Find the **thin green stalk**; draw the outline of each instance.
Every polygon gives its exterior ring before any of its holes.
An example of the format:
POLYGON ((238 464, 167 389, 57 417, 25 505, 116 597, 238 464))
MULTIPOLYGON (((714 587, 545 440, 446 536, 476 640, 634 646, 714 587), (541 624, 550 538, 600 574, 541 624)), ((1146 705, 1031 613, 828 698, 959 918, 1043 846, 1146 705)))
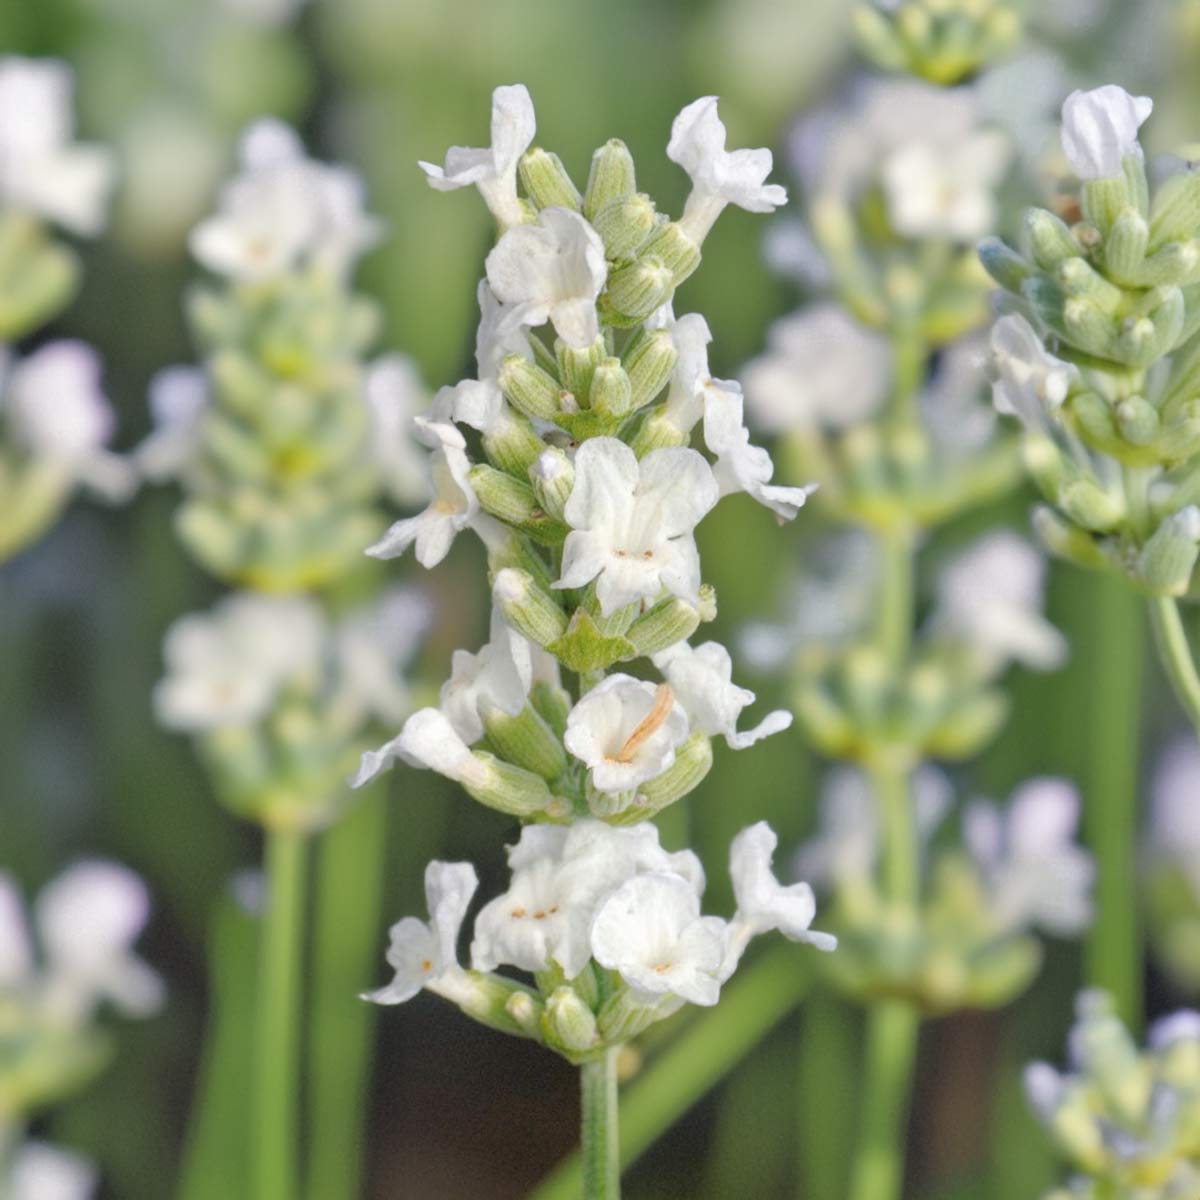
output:
POLYGON ((317 856, 308 1032, 309 1062, 307 1172, 306 1193, 313 1200, 337 1196, 354 1197, 362 1194, 363 1136, 370 1071, 370 1045, 376 1007, 362 1002, 358 995, 372 978, 378 949, 387 848, 386 842, 389 807, 380 788, 374 788, 321 839, 317 856))
POLYGON ((255 1120, 253 1134, 254 1200, 295 1200, 299 1194, 297 1164, 300 1073, 299 1066, 303 920, 305 901, 306 835, 295 830, 268 830, 265 843, 265 867, 267 878, 267 903, 263 918, 255 1048, 255 1120))
POLYGON ((619 1200, 620 1190, 619 1125, 617 1075, 617 1058, 620 1047, 610 1047, 600 1058, 583 1064, 580 1069, 581 1091, 581 1151, 584 1200, 619 1200))
POLYGON ((1192 725, 1200 738, 1200 680, 1176 600, 1169 597, 1152 597, 1148 602, 1150 619, 1160 660, 1179 702, 1184 709, 1192 725))
MULTIPOLYGON (((779 944, 767 951, 741 970, 723 990, 720 1004, 695 1016, 685 1030, 624 1090, 619 1106, 621 1166, 628 1167, 726 1075, 797 1005, 812 983, 792 944, 779 944)), ((563 1161, 534 1191, 528 1200, 579 1200, 583 1178, 581 1155, 575 1154, 563 1161)))

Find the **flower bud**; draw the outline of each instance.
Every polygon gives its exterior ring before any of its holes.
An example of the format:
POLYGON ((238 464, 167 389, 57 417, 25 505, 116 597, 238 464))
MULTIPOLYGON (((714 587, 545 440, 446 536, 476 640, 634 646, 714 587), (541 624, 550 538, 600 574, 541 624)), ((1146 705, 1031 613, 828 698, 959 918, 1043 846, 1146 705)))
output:
POLYGON ((504 1008, 508 1016, 524 1031, 531 1036, 537 1036, 540 1026, 540 1007, 528 990, 512 991, 505 1001, 504 1008))
POLYGON ((566 753, 561 742, 547 724, 528 704, 521 713, 514 717, 493 706, 481 714, 489 743, 503 759, 538 775, 550 782, 559 778, 567 769, 566 753))
POLYGON ((613 138, 593 154, 583 208, 584 215, 590 220, 594 219, 605 207, 636 192, 635 164, 631 154, 624 142, 613 138))
POLYGON ((690 440, 690 432, 683 430, 659 410, 651 410, 642 421, 629 443, 639 460, 652 450, 663 448, 686 446, 690 440))
POLYGON ((1125 506, 1121 499, 1107 492, 1094 480, 1081 477, 1065 483, 1059 490, 1057 501, 1063 512, 1077 524, 1094 532, 1108 532, 1117 526, 1125 517, 1125 506))
POLYGON ((564 985, 555 989, 548 999, 542 1017, 542 1031, 547 1045, 569 1055, 582 1053, 595 1048, 599 1040, 596 1015, 571 986, 564 985))
POLYGON ((506 406, 482 437, 483 450, 490 463, 501 470, 513 475, 524 475, 543 450, 545 444, 527 417, 523 414, 506 406))
POLYGON ((673 273, 657 257, 645 257, 634 262, 618 267, 609 275, 607 287, 601 298, 601 304, 610 322, 620 326, 633 325, 645 319, 671 297, 673 289, 673 273))
POLYGON ((567 617, 555 597, 537 583, 527 571, 513 568, 504 568, 496 574, 493 586, 493 596, 509 624, 524 636, 537 645, 545 647, 562 637, 567 627, 567 617))
POLYGON ((1114 279, 1123 284, 1136 286, 1143 269, 1149 237, 1149 225, 1137 210, 1129 207, 1121 213, 1115 221, 1103 248, 1105 266, 1114 279))
POLYGON ((530 199, 539 210, 550 207, 563 207, 579 213, 581 206, 581 197, 557 155, 536 147, 527 151, 520 159, 519 172, 521 182, 530 199))
POLYGON ((701 257, 700 247, 678 222, 670 222, 663 225, 652 235, 643 248, 643 255, 657 257, 671 274, 673 285, 677 287, 693 273, 700 263, 701 257))
POLYGON ((603 336, 598 336, 591 345, 583 349, 574 349, 560 339, 555 340, 555 352, 561 386, 560 391, 564 388, 583 405, 589 405, 592 379, 596 369, 609 355, 603 336))
POLYGON ((1031 208, 1025 213, 1024 229, 1030 252, 1037 266, 1045 270, 1052 270, 1062 259, 1079 255, 1080 247, 1067 226, 1061 219, 1042 208, 1031 208))
POLYGON ((613 260, 633 258, 651 235, 655 227, 657 214, 654 203, 648 196, 639 193, 612 202, 600 211, 593 220, 593 224, 604 244, 607 258, 613 260))
POLYGON ((486 464, 476 464, 469 471, 470 483, 483 508, 499 519, 513 525, 522 525, 534 517, 537 506, 532 488, 521 480, 486 464))
POLYGON ((632 406, 632 386, 619 358, 612 357, 607 359, 597 368, 593 377, 591 393, 589 397, 590 405, 593 410, 617 416, 622 416, 628 413, 632 406))
POLYGON ((545 370, 519 355, 511 355, 504 360, 499 370, 498 381, 505 396, 514 407, 529 417, 552 421, 558 415, 562 388, 557 380, 545 370))
POLYGON ((1112 358, 1121 353, 1117 347, 1117 331, 1113 321, 1091 298, 1074 297, 1066 300, 1061 306, 1061 316, 1057 318, 1061 324, 1070 343, 1079 349, 1103 357, 1112 358))
POLYGON ((658 603, 632 623, 625 634, 640 656, 652 655, 690 637, 700 623, 700 614, 696 607, 677 597, 672 597, 658 603))
POLYGON ((622 358, 622 364, 631 384, 631 408, 636 410, 651 402, 668 382, 676 364, 678 353, 669 332, 661 330, 640 330, 625 348, 622 358))
POLYGON ((529 468, 529 474, 535 497, 545 512, 558 520, 562 520, 566 503, 574 487, 574 466, 566 452, 557 446, 543 450, 529 468))
POLYGON ((985 269, 995 282, 1008 291, 1019 294, 1023 283, 1032 274, 1032 267, 1026 260, 998 237, 990 237, 983 240, 978 247, 978 254, 985 269))
POLYGON ((1069 523, 1047 506, 1039 505, 1033 510, 1032 521, 1034 531, 1041 543, 1053 554, 1086 569, 1104 569, 1109 565, 1107 559, 1093 538, 1083 530, 1069 523))
POLYGON ((1170 176, 1157 187, 1150 223, 1150 249, 1153 253, 1170 243, 1190 240, 1200 236, 1200 176, 1190 167, 1170 176))
POLYGON ((503 761, 486 751, 471 751, 473 762, 469 764, 459 780, 465 791, 483 805, 511 815, 526 818, 545 813, 551 806, 554 799, 544 778, 519 766, 503 761))
POLYGON ((1073 257, 1062 260, 1055 269, 1055 276, 1067 296, 1088 298, 1104 312, 1111 317, 1117 312, 1124 299, 1121 289, 1108 282, 1082 257, 1073 257))
POLYGON ((635 824, 661 811, 693 791, 704 779, 711 769, 713 758, 710 739, 702 733, 695 733, 679 749, 672 765, 656 777, 644 784, 630 805, 610 823, 618 825, 635 824))
POLYGON ((1007 696, 1000 690, 983 690, 967 698, 952 709, 947 717, 927 735, 924 748, 927 755, 956 761, 974 757, 994 738, 1008 718, 1009 704, 1007 696))
POLYGON ((1157 410, 1143 397, 1134 395, 1125 399, 1118 404, 1114 411, 1117 426, 1123 438, 1133 446, 1141 447, 1149 445, 1158 435, 1160 424, 1157 410))
POLYGON ((1187 592, 1200 550, 1200 508, 1191 505, 1174 514, 1161 523, 1142 549, 1137 561, 1137 576, 1156 595, 1179 596, 1187 592))

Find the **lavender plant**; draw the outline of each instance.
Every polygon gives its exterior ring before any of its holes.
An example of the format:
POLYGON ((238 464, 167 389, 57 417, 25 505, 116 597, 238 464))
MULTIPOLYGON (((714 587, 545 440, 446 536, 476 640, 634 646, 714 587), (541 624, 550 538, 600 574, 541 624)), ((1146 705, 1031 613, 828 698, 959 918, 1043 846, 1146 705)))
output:
POLYGON ((816 906, 807 884, 778 884, 770 866, 777 838, 765 823, 750 826, 734 840, 729 864, 739 907, 730 921, 701 913, 704 873, 691 851, 665 851, 650 819, 691 792, 708 772, 716 735, 738 750, 791 723, 781 711, 743 732, 737 723, 754 695, 732 683, 732 662, 724 646, 688 641, 715 613, 716 595, 704 584, 693 530, 723 495, 743 490, 784 520, 795 516, 809 489, 776 485, 768 453, 750 444, 739 385, 711 378, 707 364, 708 327, 701 314, 673 315, 674 289, 699 266, 704 237, 727 204, 763 213, 785 202, 767 150, 729 150, 713 96, 689 104, 674 121, 667 155, 686 170, 693 184, 681 218, 672 221, 637 187, 634 162, 624 143, 614 140, 597 149, 582 193, 555 154, 533 147, 535 117, 528 91, 519 85, 495 90, 490 148, 451 148, 443 166, 421 164, 435 189, 476 186, 499 226, 478 293, 477 377, 440 390, 416 428, 428 448, 433 501, 420 515, 396 523, 369 553, 390 558, 412 546, 422 566, 437 566, 459 532, 470 528, 486 546, 493 613, 489 642, 478 653, 456 652, 438 707, 418 710, 389 744, 363 757, 361 783, 397 758, 456 780, 475 800, 523 823, 508 856, 512 881, 476 915, 468 968, 459 964, 457 941, 478 881, 471 864, 431 862, 426 875, 429 921, 407 918, 392 927, 388 957, 395 979, 368 999, 397 1004, 428 988, 482 1022, 558 1051, 581 1069, 584 1193, 596 1197, 619 1195, 616 1058, 620 1045, 687 1005, 713 1006, 752 937, 772 930, 829 949, 834 940, 809 930, 816 906), (648 657, 659 679, 636 677, 625 666, 648 657), (477 432, 483 459, 473 462, 461 425, 477 432), (713 461, 688 445, 697 425, 713 461), (498 972, 504 966, 532 976, 532 984, 498 972))

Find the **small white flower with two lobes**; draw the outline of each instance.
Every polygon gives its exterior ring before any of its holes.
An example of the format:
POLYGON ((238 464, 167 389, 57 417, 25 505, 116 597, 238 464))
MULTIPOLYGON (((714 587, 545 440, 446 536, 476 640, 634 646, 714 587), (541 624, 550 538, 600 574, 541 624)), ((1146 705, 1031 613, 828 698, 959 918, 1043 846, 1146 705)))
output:
POLYGON ((434 861, 428 864, 425 874, 425 891, 430 919, 428 923, 413 917, 405 917, 390 928, 386 960, 395 972, 393 980, 381 989, 363 994, 363 999, 380 1004, 393 1005, 405 1002, 427 987, 437 991, 463 972, 457 961, 457 940, 469 905, 478 885, 477 873, 471 864, 434 861))
POLYGON ((1062 407, 1072 385, 1079 377, 1078 367, 1057 358, 1046 350, 1040 337, 1026 318, 1018 314, 1009 314, 999 319, 992 328, 990 342, 994 374, 993 403, 999 413, 1017 417, 1029 432, 1046 433, 1050 418, 1062 407))
POLYGON ((1093 918, 1090 892, 1095 870, 1091 856, 1075 842, 1080 812, 1080 798, 1072 785, 1063 779, 1042 778, 1026 782, 1015 791, 1005 814, 985 802, 975 801, 966 808, 963 827, 966 844, 981 869, 990 893, 990 909, 1002 926, 1016 930, 1034 925, 1057 936, 1072 936, 1085 930, 1093 918))
POLYGON ((72 105, 73 75, 69 66, 61 61, 8 56, 0 59, 0 208, 10 208, 44 217, 79 235, 95 235, 103 228, 107 203, 114 176, 113 155, 105 148, 74 143, 72 105))
POLYGON ((156 482, 180 478, 188 471, 199 449, 202 418, 209 409, 211 400, 206 373, 203 368, 187 365, 171 365, 156 372, 149 384, 149 404, 153 429, 132 453, 133 462, 143 478, 156 482))
POLYGON ((194 257, 212 272, 240 281, 266 281, 308 263, 338 275, 347 273, 360 255, 380 238, 380 223, 363 212, 363 183, 352 171, 308 159, 297 133, 281 121, 266 119, 255 122, 244 132, 239 147, 241 173, 222 189, 217 213, 196 225, 188 241, 194 257))
POLYGON ((472 753, 453 724, 439 708, 426 707, 410 715, 397 735, 378 749, 364 752, 351 787, 361 787, 398 759, 413 767, 432 770, 452 780, 468 785, 483 783, 487 777, 487 769, 472 753))
POLYGON ((515 325, 538 326, 550 321, 559 337, 570 346, 581 350, 593 344, 600 330, 595 304, 608 276, 603 242, 590 224, 578 214, 566 208, 552 207, 542 210, 535 223, 517 225, 506 232, 486 258, 487 280, 496 297, 511 308, 507 319, 515 325))
POLYGON ((1013 659, 1033 669, 1048 670, 1061 665, 1067 654, 1066 638, 1041 614, 1046 569, 1043 557, 1027 542, 1010 530, 998 530, 982 537, 943 568, 937 587, 938 602, 933 619, 933 627, 965 642, 985 659, 990 669, 1001 670, 1013 659))
POLYGON ((319 669, 326 631, 319 607, 309 600, 297 597, 274 597, 251 593, 236 593, 222 600, 210 613, 185 615, 171 625, 164 641, 166 673, 153 692, 156 718, 166 727, 194 734, 253 723, 269 713, 280 690, 288 681, 309 678, 319 669))
POLYGON ((0 1192, 9 1200, 91 1200, 97 1186, 97 1173, 90 1161, 75 1153, 44 1142, 30 1140, 19 1145, 10 1155, 6 1172, 0 1175, 0 1192))
POLYGON ((840 305, 815 303, 775 322, 768 332, 767 352, 747 363, 741 372, 746 402, 756 427, 767 433, 782 433, 815 429, 843 430, 868 420, 878 412, 887 395, 891 374, 891 353, 885 339, 859 325, 840 305))
POLYGON ((685 107, 674 120, 667 150, 668 157, 683 168, 691 178, 692 186, 680 224, 686 233, 697 243, 701 243, 724 208, 731 203, 750 212, 770 212, 786 203, 787 195, 783 186, 765 183, 773 165, 773 156, 767 148, 726 151, 726 129, 717 112, 718 97, 708 96, 697 100, 685 107))
POLYGON ((428 498, 429 486, 425 470, 425 456, 414 435, 413 419, 428 407, 428 396, 415 362, 405 354, 391 353, 378 358, 367 367, 363 384, 363 394, 370 421, 369 453, 381 472, 383 486, 394 501, 401 506, 412 506, 428 498))
POLYGON ((674 763, 677 750, 689 736, 688 718, 668 684, 656 685, 621 673, 614 673, 584 695, 569 712, 564 739, 565 748, 588 766, 592 785, 602 793, 628 792, 661 774, 674 763))
POLYGON ((1071 93, 1063 104, 1061 138, 1063 150, 1074 173, 1083 182, 1121 175, 1123 159, 1129 156, 1141 158, 1143 154, 1138 138, 1138 130, 1151 114, 1154 102, 1148 97, 1134 97, 1117 85, 1110 84, 1086 91, 1078 90, 1071 93))
POLYGON ((428 462, 432 498, 428 506, 418 515, 396 521, 380 540, 366 550, 370 556, 385 559, 401 555, 414 543, 417 560, 426 568, 433 568, 446 556, 457 534, 470 525, 479 513, 479 503, 469 479, 470 463, 463 434, 450 422, 415 418, 414 425, 418 438, 434 450, 428 462))
POLYGON ((536 130, 536 119, 530 95, 525 85, 498 86, 493 92, 491 126, 491 146, 486 148, 452 147, 447 151, 443 168, 427 162, 419 162, 431 186, 442 192, 472 185, 477 187, 489 209, 503 228, 520 224, 527 216, 517 194, 517 171, 520 158, 532 143, 536 130))
POLYGON ((165 992, 160 977, 131 950, 149 918, 149 898, 144 884, 133 872, 116 864, 99 860, 77 863, 42 888, 33 907, 33 923, 41 953, 37 956, 15 881, 0 872, 0 932, 4 949, 0 956, 0 990, 11 988, 36 994, 41 1011, 72 1022, 87 1020, 96 1005, 107 1000, 132 1016, 149 1016, 161 1006, 165 992))
POLYGON ((696 604, 701 583, 699 557, 693 534, 695 527, 719 500, 719 488, 709 465, 699 453, 687 448, 654 449, 639 461, 628 445, 611 436, 587 439, 575 455, 575 483, 563 513, 572 530, 565 539, 561 578, 553 585, 558 588, 580 588, 596 579, 596 593, 603 615, 639 600, 655 600, 663 590, 696 604))
POLYGON ((710 641, 694 647, 682 641, 652 657, 654 664, 662 673, 688 716, 691 729, 712 737, 721 735, 732 750, 745 748, 768 736, 786 729, 792 724, 792 714, 784 710, 774 710, 750 731, 738 732, 736 726, 742 710, 755 701, 755 693, 732 684, 732 661, 728 650, 718 643, 710 641))

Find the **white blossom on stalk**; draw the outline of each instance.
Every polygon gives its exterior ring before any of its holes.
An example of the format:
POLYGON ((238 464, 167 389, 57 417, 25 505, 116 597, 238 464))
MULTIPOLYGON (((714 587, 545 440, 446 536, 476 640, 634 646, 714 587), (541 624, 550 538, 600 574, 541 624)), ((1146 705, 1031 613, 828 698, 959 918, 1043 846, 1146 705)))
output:
POLYGON ((784 433, 813 428, 845 429, 868 420, 878 412, 887 395, 891 374, 891 352, 885 339, 859 325, 840 305, 825 303, 810 305, 774 323, 769 330, 766 352, 746 364, 741 373, 746 403, 756 427, 768 433, 784 433))
POLYGON ((689 433, 704 415, 704 385, 710 378, 707 347, 713 339, 708 324, 701 314, 691 313, 675 319, 668 306, 664 306, 657 320, 647 322, 647 326, 664 328, 669 332, 677 357, 662 412, 663 417, 682 433, 689 433))
POLYGON ((493 606, 489 642, 475 654, 461 649, 453 651, 451 677, 441 688, 440 708, 464 742, 471 744, 485 736, 484 718, 489 710, 496 709, 510 716, 518 716, 525 705, 532 683, 532 647, 527 640, 508 625, 498 606, 493 606))
POLYGON ((367 367, 364 380, 364 397, 370 420, 370 454, 380 469, 384 488, 398 505, 408 506, 414 505, 428 498, 429 486, 425 471, 425 457, 414 435, 413 420, 428 407, 428 397, 416 364, 407 355, 392 353, 380 357, 367 367))
POLYGON ((442 192, 472 185, 476 186, 488 207, 502 227, 517 225, 525 219, 525 212, 517 195, 517 171, 520 158, 532 143, 536 130, 536 119, 530 95, 525 85, 498 86, 493 92, 491 126, 491 146, 486 148, 450 147, 442 167, 426 162, 419 163, 431 186, 442 192))
POLYGON ((101 360, 94 349, 80 341, 66 340, 50 342, 7 366, 0 350, 0 413, 14 442, 32 456, 55 466, 71 479, 85 484, 104 498, 117 503, 127 499, 135 488, 135 472, 127 461, 105 448, 115 429, 115 417, 100 384, 101 360))
POLYGON ((91 1200, 97 1184, 97 1174, 92 1164, 80 1155, 43 1142, 30 1140, 20 1145, 11 1153, 5 1176, 0 1175, 0 1192, 9 1200, 91 1200))
POLYGON ((405 918, 391 926, 386 960, 395 972, 393 980, 382 988, 362 995, 363 999, 380 1004, 392 1005, 406 1002, 425 987, 435 986, 449 975, 461 971, 457 959, 457 940, 469 905, 478 885, 477 873, 471 864, 434 861, 428 864, 425 874, 425 892, 430 919, 428 923, 413 917, 405 918))
POLYGON ((1041 614, 1046 569, 1044 559, 1028 542, 1009 530, 999 530, 985 535, 943 567, 937 586, 938 603, 932 621, 935 629, 953 638, 960 638, 993 669, 1000 670, 1012 659, 1034 669, 1047 670, 1061 665, 1067 654, 1066 638, 1041 614))
POLYGON ((719 489, 709 464, 697 452, 682 447, 653 450, 639 461, 627 444, 609 436, 587 439, 575 455, 575 483, 563 513, 572 530, 565 540, 561 577, 553 586, 560 588, 579 588, 596 579, 596 594, 605 616, 633 601, 656 599, 662 590, 696 603, 701 579, 699 558, 693 535, 694 528, 719 499, 719 489))
POLYGON ((701 243, 723 209, 730 203, 752 212, 770 212, 786 203, 787 195, 782 185, 765 183, 773 165, 773 156, 768 148, 726 151, 726 129, 717 112, 718 97, 708 95, 687 105, 674 119, 667 151, 668 157, 683 168, 691 178, 692 186, 680 224, 697 243, 701 243))
POLYGON ((966 843, 982 872, 989 891, 989 908, 1001 925, 1014 930, 1034 925, 1057 936, 1072 936, 1085 930, 1093 917, 1090 892, 1095 870, 1091 856, 1074 841, 1079 823, 1080 799, 1074 787, 1065 780, 1044 778, 1027 781, 1015 791, 1004 814, 986 802, 975 801, 964 811, 963 826, 966 843))
POLYGON ((457 534, 470 525, 479 512, 479 503, 469 479, 470 462, 466 453, 466 443, 460 431, 452 424, 416 418, 414 422, 418 437, 434 450, 428 461, 432 495, 430 503, 420 514, 395 522, 380 540, 367 549, 367 553, 373 557, 386 559, 398 556, 414 543, 417 560, 426 568, 433 568, 446 556, 457 534))
POLYGON ((355 788, 362 786, 398 759, 413 767, 432 770, 448 778, 464 784, 481 784, 487 780, 487 767, 473 755, 445 714, 436 708, 422 708, 408 717, 398 735, 377 750, 364 752, 359 769, 352 783, 355 788))
POLYGON ((320 666, 326 630, 319 607, 310 600, 298 597, 276 597, 250 593, 236 593, 222 600, 210 613, 184 615, 170 626, 164 642, 165 675, 154 690, 154 706, 157 719, 168 728, 194 733, 253 723, 269 713, 281 688, 290 681, 310 679, 320 666))
POLYGON ((676 751, 689 735, 687 716, 668 685, 656 685, 621 673, 613 673, 579 699, 568 715, 564 746, 588 766, 593 786, 600 792, 615 793, 631 790, 664 772, 675 760, 676 751))
POLYGON ((114 178, 114 161, 108 149, 74 142, 72 104, 73 74, 65 62, 8 56, 0 59, 0 208, 11 208, 44 217, 79 235, 95 235, 103 228, 107 202, 114 178))
POLYGON ((340 275, 349 271, 359 256, 380 238, 380 222, 364 213, 362 181, 348 168, 327 165, 307 158, 296 131, 276 119, 263 119, 252 124, 243 135, 239 147, 241 173, 222 189, 216 214, 199 223, 190 234, 189 245, 196 259, 211 271, 237 280, 258 281, 269 279, 308 263, 340 275))
POLYGON ((202 368, 188 365, 173 365, 161 369, 152 377, 149 387, 149 404, 153 425, 152 431, 133 452, 133 460, 143 477, 156 482, 182 477, 198 452, 202 417, 209 408, 211 400, 206 373, 202 368))
POLYGON ((817 909, 812 886, 805 881, 782 886, 772 871, 772 859, 778 843, 777 836, 767 823, 761 821, 739 832, 733 841, 730 852, 730 873, 737 903, 736 912, 729 924, 722 978, 728 978, 733 972, 752 937, 776 930, 792 941, 807 942, 822 950, 831 951, 836 948, 837 939, 831 935, 809 929, 817 909))
POLYGON ((511 307, 510 319, 515 325, 538 326, 550 320, 557 334, 570 346, 581 349, 591 345, 600 331, 595 303, 606 281, 607 269, 604 246, 598 234, 580 215, 568 209, 553 207, 542 210, 535 223, 518 225, 507 231, 486 258, 487 281, 498 300, 511 307))
POLYGON ((1078 367, 1057 358, 1046 350, 1039 335, 1025 318, 1018 314, 1009 314, 1000 318, 993 326, 990 337, 994 376, 993 404, 1000 413, 1017 417, 1029 432, 1046 432, 1048 419, 1059 410, 1066 399, 1072 384, 1079 376, 1078 367))
POLYGON ((791 487, 769 484, 775 469, 767 449, 749 444, 750 435, 745 425, 743 412, 744 402, 740 386, 734 381, 709 380, 704 389, 704 436, 706 448, 718 457, 712 469, 721 496, 736 492, 744 492, 775 513, 780 522, 794 518, 816 486, 791 487))
POLYGON ((731 749, 743 749, 770 735, 788 728, 792 722, 792 714, 784 710, 774 710, 750 731, 738 732, 736 726, 742 710, 755 701, 755 693, 732 684, 732 661, 727 649, 714 641, 694 647, 685 642, 680 642, 653 656, 653 663, 663 674, 688 717, 691 728, 711 737, 721 735, 731 749))
POLYGON ((1062 110, 1062 148, 1075 175, 1082 181, 1110 178, 1121 174, 1123 159, 1128 156, 1143 157, 1137 131, 1152 113, 1154 103, 1149 97, 1134 97, 1117 85, 1110 84, 1086 91, 1075 90, 1066 98, 1062 110))
POLYGON ((1190 736, 1173 742, 1161 758, 1153 778, 1151 817, 1149 839, 1151 852, 1155 859, 1177 864, 1191 885, 1196 895, 1200 899, 1200 762, 1200 748, 1190 736))
POLYGON ((699 898, 693 888, 675 874, 654 872, 635 876, 610 895, 595 915, 590 937, 592 956, 605 968, 617 971, 632 990, 650 1000, 671 995, 701 1006, 715 1005, 719 997, 722 965, 725 957, 726 925, 720 918, 701 916, 699 898))

